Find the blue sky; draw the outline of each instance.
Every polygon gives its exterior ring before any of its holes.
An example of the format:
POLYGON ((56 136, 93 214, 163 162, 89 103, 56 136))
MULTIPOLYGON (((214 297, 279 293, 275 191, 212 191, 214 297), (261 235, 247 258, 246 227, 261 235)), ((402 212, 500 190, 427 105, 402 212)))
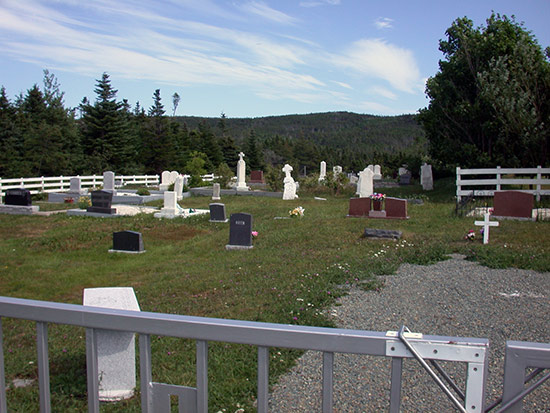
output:
POLYGON ((153 91, 159 87, 167 112, 171 113, 173 92, 182 97, 176 114, 218 117, 223 112, 230 118, 335 111, 347 111, 380 115, 412 113, 427 105, 424 89, 425 80, 436 73, 441 55, 438 49, 438 41, 445 37, 445 31, 457 17, 468 16, 476 26, 483 25, 492 12, 513 16, 531 31, 543 47, 550 46, 550 0, 441 0, 437 1, 345 0, 0 0, 0 81, 11 99, 36 84, 42 86, 43 70, 48 69, 57 77, 65 94, 65 106, 76 107, 84 96, 95 101, 94 87, 103 72, 108 72, 119 99, 126 98, 133 107, 137 101, 146 108, 151 107, 153 91))

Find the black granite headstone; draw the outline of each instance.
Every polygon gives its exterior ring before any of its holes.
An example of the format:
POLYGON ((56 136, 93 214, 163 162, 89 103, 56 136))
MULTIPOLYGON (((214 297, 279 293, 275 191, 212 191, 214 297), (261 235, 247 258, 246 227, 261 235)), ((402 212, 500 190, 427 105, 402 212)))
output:
POLYGON ((225 205, 221 203, 211 203, 210 205, 209 203, 210 213, 210 222, 226 222, 228 221, 226 217, 225 205))
POLYGON ((411 174, 406 173, 408 174, 399 175, 399 185, 409 185, 411 181, 411 174))
POLYGON ((113 233, 113 247, 112 251, 119 252, 144 252, 144 246, 142 237, 141 233, 133 231, 121 231, 113 233))
POLYGON ((6 205, 28 206, 32 206, 31 192, 27 189, 22 188, 18 189, 10 189, 6 190, 5 201, 4 201, 6 205))
POLYGON ((101 213, 108 214, 115 214, 117 209, 111 208, 113 193, 109 191, 98 190, 91 193, 91 198, 92 206, 87 208, 87 212, 101 213))
POLYGON ((252 248, 252 215, 244 213, 238 213, 230 215, 230 229, 229 244, 225 247, 232 248, 230 247, 241 248, 252 248))

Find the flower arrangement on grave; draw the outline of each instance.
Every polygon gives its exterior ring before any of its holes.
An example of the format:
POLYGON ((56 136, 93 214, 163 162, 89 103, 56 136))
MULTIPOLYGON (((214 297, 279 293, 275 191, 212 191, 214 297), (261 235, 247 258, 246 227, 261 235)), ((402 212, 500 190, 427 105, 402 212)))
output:
POLYGON ((384 210, 383 204, 386 197, 386 195, 381 193, 374 193, 369 196, 371 200, 371 210, 377 211, 381 211, 384 210))
POLYGON ((253 238, 259 237, 258 236, 258 231, 251 231, 251 234, 253 238))
POLYGON ((68 197, 64 198, 64 203, 73 203, 74 201, 72 197, 68 197))
POLYGON ((300 217, 300 218, 303 217, 305 209, 303 207, 299 206, 289 211, 289 214, 291 218, 300 217))
POLYGON ((374 193, 369 196, 370 199, 378 201, 383 201, 385 199, 386 195, 381 193, 374 193))
POLYGON ((473 230, 469 230, 469 231, 464 238, 469 241, 471 241, 475 240, 475 231, 473 230))
POLYGON ((77 204, 79 209, 86 209, 91 206, 91 201, 89 197, 80 197, 77 204))

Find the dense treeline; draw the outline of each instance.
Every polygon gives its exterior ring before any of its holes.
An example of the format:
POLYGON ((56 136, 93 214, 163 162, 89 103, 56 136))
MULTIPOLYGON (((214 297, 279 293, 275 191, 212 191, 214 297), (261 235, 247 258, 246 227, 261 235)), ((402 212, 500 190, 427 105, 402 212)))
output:
MULTIPOLYGON (((329 166, 338 164, 348 171, 359 171, 370 163, 379 163, 396 168, 404 162, 419 162, 419 155, 423 148, 423 132, 411 116, 379 117, 346 113, 334 113, 284 116, 249 119, 229 119, 222 113, 219 119, 167 116, 159 89, 153 93, 152 104, 147 110, 138 103, 132 108, 126 100, 119 100, 108 74, 104 73, 96 83, 94 103, 85 98, 76 109, 64 108, 63 93, 54 75, 45 70, 43 88, 35 85, 24 94, 10 100, 3 87, 0 91, 0 176, 4 178, 27 176, 46 176, 99 173, 109 169, 121 174, 159 173, 164 170, 178 170, 195 176, 208 171, 235 171, 239 151, 245 152, 248 170, 260 169, 291 163, 296 171, 317 172, 320 160, 325 160, 329 166)), ((180 97, 175 93, 172 97, 172 114, 176 110, 180 97)))

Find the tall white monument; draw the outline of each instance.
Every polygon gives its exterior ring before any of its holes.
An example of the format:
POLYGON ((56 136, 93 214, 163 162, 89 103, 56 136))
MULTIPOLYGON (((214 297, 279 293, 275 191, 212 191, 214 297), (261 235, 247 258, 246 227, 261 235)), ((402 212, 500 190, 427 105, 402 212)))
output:
POLYGON ((289 164, 285 164, 285 166, 281 170, 285 173, 284 184, 283 200, 293 200, 299 197, 296 193, 296 184, 294 180, 291 175, 293 168, 289 164))
POLYGON ((321 181, 325 179, 326 177, 326 163, 325 161, 321 161, 320 164, 320 170, 319 181, 321 181))
POLYGON ((239 155, 239 159, 237 163, 237 181, 236 190, 239 191, 248 191, 249 189, 245 182, 246 170, 246 164, 243 158, 246 155, 242 152, 240 152, 239 155))
POLYGON ((367 167, 359 173, 359 178, 357 192, 360 198, 364 198, 368 197, 373 194, 374 190, 373 179, 374 174, 373 170, 367 167))
POLYGON ((433 190, 433 179, 432 166, 425 163, 421 166, 421 183, 423 190, 433 190))

